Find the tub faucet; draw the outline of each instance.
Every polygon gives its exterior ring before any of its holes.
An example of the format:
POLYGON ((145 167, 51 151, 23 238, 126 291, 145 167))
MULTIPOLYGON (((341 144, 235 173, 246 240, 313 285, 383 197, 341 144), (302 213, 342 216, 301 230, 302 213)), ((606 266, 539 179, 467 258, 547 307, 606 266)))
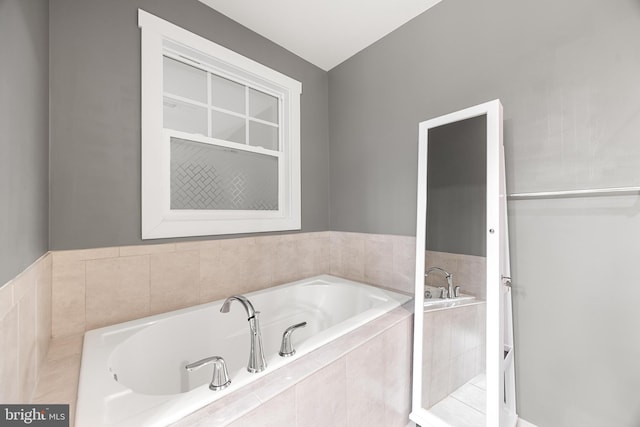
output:
POLYGON ((445 274, 446 280, 447 278, 448 287, 447 292, 448 298, 454 298, 455 294, 454 288, 453 285, 453 275, 445 270, 439 267, 430 267, 425 273, 425 277, 427 277, 431 272, 435 271, 439 271, 445 274))
POLYGON ((296 351, 293 345, 292 341, 291 336, 294 331, 307 325, 306 321, 291 326, 286 329, 283 334, 280 351, 279 352, 280 357, 289 357, 295 355, 296 351))
POLYGON ((225 313, 229 312, 231 302, 235 300, 241 303, 244 307, 247 313, 250 330, 251 343, 249 360, 247 370, 252 373, 257 373, 262 371, 266 368, 267 364, 265 360, 259 324, 259 320, 258 320, 260 312, 255 310, 251 302, 246 297, 239 295, 235 295, 226 299, 221 307, 220 312, 225 313))

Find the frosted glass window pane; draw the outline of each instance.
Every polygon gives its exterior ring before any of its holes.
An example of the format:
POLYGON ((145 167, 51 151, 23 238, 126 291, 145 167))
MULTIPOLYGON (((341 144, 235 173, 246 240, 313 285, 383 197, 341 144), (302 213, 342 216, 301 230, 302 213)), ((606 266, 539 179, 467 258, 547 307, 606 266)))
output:
POLYGON ((167 57, 163 57, 163 77, 164 91, 168 93, 184 97, 204 103, 207 103, 207 81, 206 72, 176 60, 167 57))
POLYGON ((278 151, 278 128, 276 127, 256 122, 250 121, 249 144, 253 146, 260 146, 268 149, 278 151))
POLYGON ((244 118, 239 117, 223 113, 216 111, 212 111, 211 114, 212 137, 220 139, 244 144, 246 141, 246 123, 244 118))
POLYGON ((197 106, 173 99, 168 97, 164 97, 163 114, 163 126, 166 128, 192 133, 206 135, 207 133, 207 108, 197 106))
POLYGON ((170 209, 225 210, 278 210, 278 161, 277 157, 230 149, 213 145, 185 140, 173 137, 171 141, 170 178, 170 209))
POLYGON ((245 86, 213 74, 211 76, 211 92, 212 96, 211 101, 213 106, 242 114, 246 114, 245 103, 245 86))
POLYGON ((249 89, 249 113, 250 117, 256 118, 274 123, 278 123, 278 100, 277 98, 262 92, 253 89, 249 89))

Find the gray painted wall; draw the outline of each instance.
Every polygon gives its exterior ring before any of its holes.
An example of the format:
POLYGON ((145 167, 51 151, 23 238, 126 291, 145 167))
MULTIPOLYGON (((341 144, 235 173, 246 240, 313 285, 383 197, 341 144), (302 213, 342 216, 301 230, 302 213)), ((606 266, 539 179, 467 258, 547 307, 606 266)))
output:
POLYGON ((48 159, 49 153, 48 140, 49 124, 48 113, 49 105, 48 82, 48 27, 49 9, 47 0, 0 0, 0 201, 0 282, 0 287, 14 277, 48 250, 48 159))
MULTIPOLYGON (((415 229, 417 150, 417 122, 499 97, 504 105, 507 184, 509 192, 640 185, 640 3, 636 0, 579 0, 524 2, 505 0, 446 0, 329 72, 331 202, 331 229, 338 230, 414 235, 415 229)), ((640 200, 639 196, 509 202, 513 269, 518 403, 521 416, 540 426, 640 426, 640 368, 639 312, 640 276, 635 265, 640 254, 640 200)))
POLYGON ((428 134, 427 161, 427 199, 426 250, 479 256, 486 256, 486 176, 487 142, 486 135, 487 115, 477 117, 448 124, 429 129, 428 134))
POLYGON ((301 102, 302 231, 327 230, 329 222, 328 183, 328 76, 325 72, 195 0, 57 0, 51 3, 51 178, 50 249, 58 250, 158 242, 140 240, 140 32, 137 25, 137 8, 143 9, 283 73, 302 82, 303 91, 301 102))

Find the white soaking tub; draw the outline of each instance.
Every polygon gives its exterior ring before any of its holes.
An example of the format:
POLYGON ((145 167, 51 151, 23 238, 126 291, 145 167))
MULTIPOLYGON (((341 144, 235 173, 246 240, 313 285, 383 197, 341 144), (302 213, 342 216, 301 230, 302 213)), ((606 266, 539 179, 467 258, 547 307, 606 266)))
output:
POLYGON ((116 426, 121 427, 164 426, 170 424, 224 396, 243 387, 251 387, 251 382, 349 332, 408 301, 410 296, 327 275, 323 275, 244 295, 260 313, 259 319, 267 368, 262 373, 250 373, 246 370, 249 357, 250 338, 246 312, 241 304, 234 300, 228 313, 220 313, 223 300, 90 331, 85 334, 76 413, 76 427, 116 426), (212 368, 205 367, 193 372, 186 372, 185 365, 210 356, 220 356, 225 359, 231 381, 228 387, 219 391, 209 390, 212 368), (283 358, 278 355, 283 332, 288 326, 307 321, 307 326, 293 332, 295 356, 283 358))

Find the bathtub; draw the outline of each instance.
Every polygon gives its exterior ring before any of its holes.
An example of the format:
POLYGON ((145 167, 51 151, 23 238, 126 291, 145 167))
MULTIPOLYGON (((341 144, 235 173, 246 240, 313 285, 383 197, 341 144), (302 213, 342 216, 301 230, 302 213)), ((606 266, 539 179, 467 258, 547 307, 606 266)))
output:
POLYGON ((245 295, 260 313, 260 324, 267 369, 258 374, 246 372, 250 342, 246 312, 238 302, 232 302, 230 313, 220 313, 222 300, 90 331, 85 334, 77 402, 76 427, 115 426, 122 427, 165 426, 243 387, 250 387, 252 382, 407 302, 410 296, 327 275, 322 275, 245 295), (193 372, 186 372, 185 365, 210 356, 220 356, 225 359, 231 380, 229 387, 219 391, 210 391, 211 367, 205 367, 193 372), (283 332, 288 326, 307 321, 307 326, 293 332, 295 355, 285 358, 278 356, 283 332))

